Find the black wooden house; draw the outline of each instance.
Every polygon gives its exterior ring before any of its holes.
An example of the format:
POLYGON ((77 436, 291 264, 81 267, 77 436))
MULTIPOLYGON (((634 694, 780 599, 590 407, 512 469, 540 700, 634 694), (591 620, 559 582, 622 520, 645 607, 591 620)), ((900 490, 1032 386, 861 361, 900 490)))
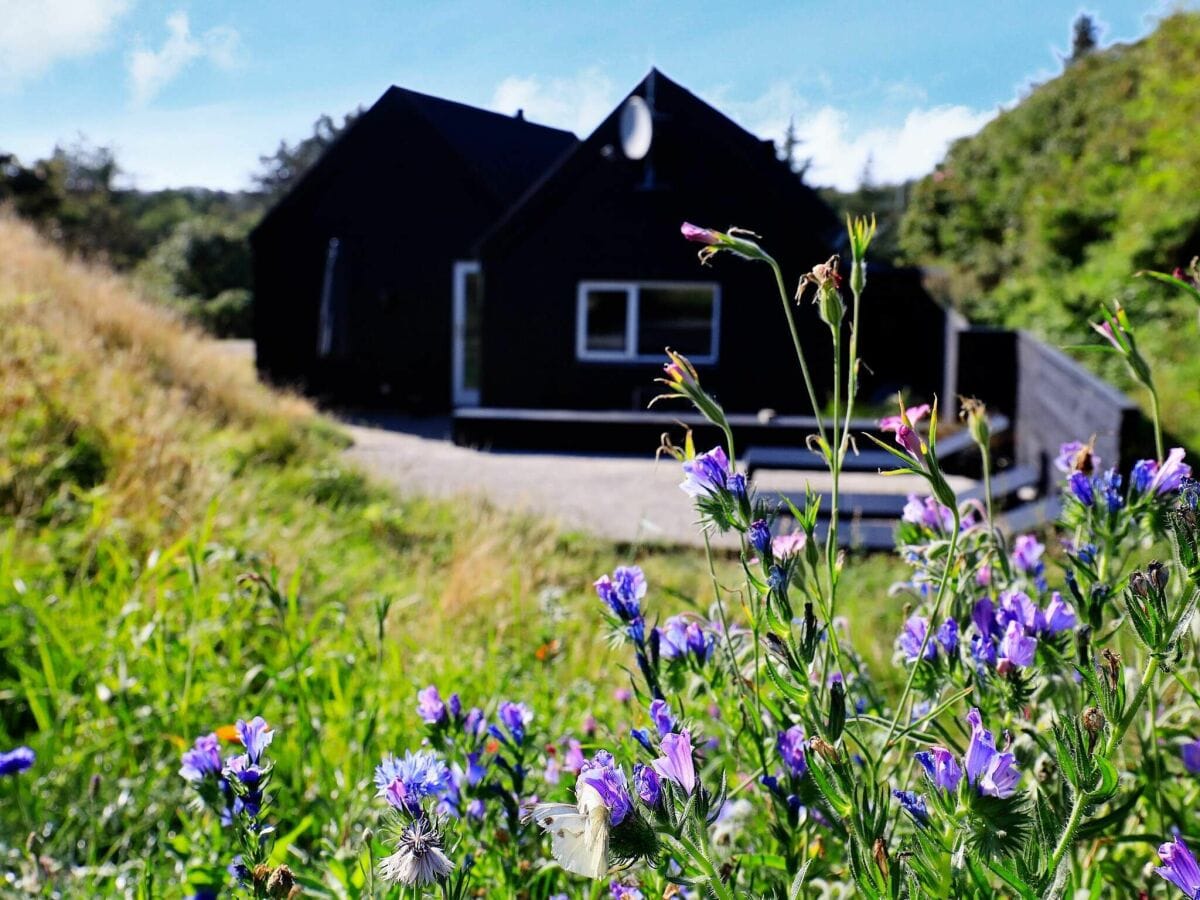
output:
MULTIPOLYGON (((704 268, 678 230, 684 220, 719 228, 735 225, 753 229, 778 258, 790 282, 841 248, 842 225, 827 205, 776 156, 775 149, 654 69, 587 139, 393 87, 355 123, 294 190, 270 212, 254 233, 258 366, 266 376, 353 404, 378 403, 409 413, 484 410, 644 411, 668 346, 687 354, 729 411, 797 413, 808 410, 770 269, 723 256, 704 268)), ((944 386, 943 313, 925 294, 916 273, 877 267, 871 273, 861 344, 864 392, 879 397, 901 386, 927 396, 944 386)), ((829 332, 806 301, 796 312, 814 374, 828 378, 829 332)))
POLYGON ((271 209, 251 235, 255 285, 255 337, 258 369, 273 381, 297 386, 311 393, 354 403, 384 403, 417 412, 446 411, 452 404, 451 374, 453 290, 469 270, 455 264, 472 258, 474 244, 535 180, 576 141, 573 134, 392 86, 354 122, 290 193, 271 209))

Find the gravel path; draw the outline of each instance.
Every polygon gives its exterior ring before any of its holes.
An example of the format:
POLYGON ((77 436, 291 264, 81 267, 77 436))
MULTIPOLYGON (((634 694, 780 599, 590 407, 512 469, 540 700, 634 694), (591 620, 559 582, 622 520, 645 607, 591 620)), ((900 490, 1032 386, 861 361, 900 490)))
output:
MULTIPOLYGON (((688 497, 677 488, 681 475, 675 461, 644 458, 558 453, 486 452, 460 447, 441 437, 438 423, 398 422, 392 429, 352 423, 345 426, 355 442, 345 455, 370 473, 406 492, 444 498, 486 498, 499 506, 523 510, 553 520, 565 528, 581 530, 618 542, 696 545, 703 543, 694 525, 695 515, 688 497)), ((843 492, 927 493, 923 482, 912 476, 882 477, 873 473, 848 473, 843 476, 843 492)), ((828 493, 829 477, 820 472, 762 472, 756 479, 759 490, 802 491, 807 480, 818 493, 828 493)), ((970 483, 964 479, 951 479, 956 490, 970 483)))

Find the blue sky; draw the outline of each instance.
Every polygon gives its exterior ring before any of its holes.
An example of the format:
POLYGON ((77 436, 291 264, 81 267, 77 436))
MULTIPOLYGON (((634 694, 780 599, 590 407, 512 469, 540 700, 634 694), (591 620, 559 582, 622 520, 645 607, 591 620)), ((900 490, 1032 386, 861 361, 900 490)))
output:
POLYGON ((1084 7, 1105 23, 1104 43, 1136 39, 1176 4, 1129 0, 1088 5, 1058 0, 801 2, 702 4, 626 2, 582 3, 344 0, 242 0, 0 0, 0 148, 30 160, 79 137, 115 146, 132 183, 145 188, 186 185, 234 188, 247 186, 260 154, 307 134, 315 117, 369 104, 391 83, 506 112, 523 107, 528 118, 585 133, 654 65, 763 137, 778 137, 792 117, 814 159, 813 182, 852 187, 869 156, 876 179, 888 180, 922 174, 939 158, 949 140, 977 129, 1032 82, 1057 73, 1073 16, 1084 7))

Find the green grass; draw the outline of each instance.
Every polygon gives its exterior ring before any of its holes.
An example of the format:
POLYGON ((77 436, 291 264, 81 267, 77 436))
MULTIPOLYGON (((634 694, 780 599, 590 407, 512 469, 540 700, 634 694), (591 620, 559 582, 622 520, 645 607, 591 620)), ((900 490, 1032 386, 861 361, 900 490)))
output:
MULTIPOLYGON (((354 878, 363 828, 379 819, 369 778, 382 753, 416 746, 415 690, 431 682, 484 706, 501 697, 523 697, 559 733, 578 733, 589 710, 614 728, 630 719, 612 693, 628 682, 624 654, 609 649, 590 581, 619 564, 636 561, 647 569, 652 616, 707 605, 712 594, 702 556, 694 551, 618 547, 482 505, 452 505, 377 488, 341 462, 342 434, 299 401, 263 390, 232 360, 131 295, 124 283, 105 272, 69 263, 20 224, 0 220, 0 527, 0 747, 28 743, 39 754, 34 773, 0 782, 0 865, 35 891, 103 897, 140 888, 156 896, 181 894, 188 860, 204 858, 205 823, 190 807, 178 770, 180 752, 196 735, 259 713, 278 729, 275 818, 282 852, 305 876, 327 884, 354 878), (262 579, 279 588, 276 603, 262 579)), ((889 557, 871 557, 849 567, 843 590, 861 651, 883 677, 903 602, 886 597, 885 587, 902 571, 889 557)), ((737 566, 726 558, 718 576, 734 584, 737 566)))

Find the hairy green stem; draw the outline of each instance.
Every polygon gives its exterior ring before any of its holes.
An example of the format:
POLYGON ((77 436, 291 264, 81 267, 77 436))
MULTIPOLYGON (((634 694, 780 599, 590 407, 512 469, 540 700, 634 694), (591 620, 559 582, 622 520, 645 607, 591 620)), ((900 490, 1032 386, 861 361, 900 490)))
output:
POLYGON ((1152 384, 1148 384, 1152 405, 1152 413, 1157 457, 1159 462, 1163 462, 1165 458, 1164 445, 1161 421, 1160 406, 1158 392, 1152 384))
MULTIPOLYGON (((1102 757, 1108 759, 1120 744, 1150 691, 1160 664, 1158 656, 1151 656, 1144 668, 1138 690, 1120 722, 1115 724, 1102 748, 1102 757)), ((1063 881, 1063 874, 1059 871, 1068 852, 1074 843, 1076 833, 1082 821, 1085 809, 1092 795, 1086 791, 1079 791, 1075 795, 1070 815, 1065 828, 1056 845, 1050 860, 1049 870, 1056 873, 1055 887, 1059 887, 1063 881)))

